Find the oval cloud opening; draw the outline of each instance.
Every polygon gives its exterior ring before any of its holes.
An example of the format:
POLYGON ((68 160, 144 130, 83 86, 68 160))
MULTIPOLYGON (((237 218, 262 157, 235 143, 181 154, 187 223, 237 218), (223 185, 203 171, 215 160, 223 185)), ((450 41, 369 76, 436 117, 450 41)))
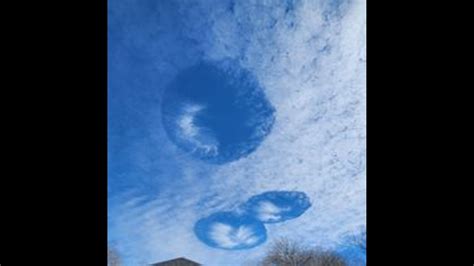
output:
POLYGON ((274 121, 274 109, 267 99, 262 89, 251 73, 234 65, 221 65, 204 62, 180 72, 164 93, 162 103, 163 125, 170 139, 180 148, 195 158, 212 163, 220 164, 236 160, 249 154, 255 150, 269 133, 274 121))
POLYGON ((296 218, 303 214, 311 205, 309 198, 304 192, 294 191, 269 191, 252 197, 245 203, 243 207, 248 214, 253 216, 263 223, 277 223, 296 218))
POLYGON ((250 216, 236 214, 229 212, 219 212, 202 219, 195 224, 194 231, 199 240, 209 246, 216 248, 231 250, 247 249, 252 248, 266 241, 267 237, 266 230, 263 224, 259 221, 250 216))

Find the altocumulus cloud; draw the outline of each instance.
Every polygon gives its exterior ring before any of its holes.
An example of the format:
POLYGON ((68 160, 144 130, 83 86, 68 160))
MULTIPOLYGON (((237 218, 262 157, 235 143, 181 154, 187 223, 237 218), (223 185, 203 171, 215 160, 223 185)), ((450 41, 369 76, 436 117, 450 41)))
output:
MULTIPOLYGON (((126 265, 137 265, 184 256, 208 265, 255 265, 273 239, 286 236, 311 245, 336 248, 347 234, 358 230, 365 225, 365 23, 365 0, 341 1, 310 0, 292 1, 227 1, 207 0, 195 1, 109 0, 109 239, 125 257, 126 265), (161 105, 167 88, 183 71, 202 62, 233 62, 253 76, 274 110, 272 128, 251 152, 241 157, 233 157, 224 164, 207 162, 198 156, 194 156, 173 141, 164 127, 161 105), (261 229, 262 221, 276 221, 291 215, 290 206, 270 200, 259 200, 254 208, 256 215, 237 223, 216 219, 204 223, 207 235, 198 237, 195 232, 196 222, 221 212, 240 213, 242 202, 268 191, 303 191, 311 201, 311 207, 295 219, 288 219, 281 223, 266 223, 261 229), (224 249, 207 245, 202 238, 216 246, 229 247, 224 249), (234 249, 254 245, 251 249, 234 249)), ((202 145, 213 154, 213 144, 219 145, 216 133, 196 122, 209 105, 192 103, 181 105, 181 133, 190 136, 189 140, 202 145)))

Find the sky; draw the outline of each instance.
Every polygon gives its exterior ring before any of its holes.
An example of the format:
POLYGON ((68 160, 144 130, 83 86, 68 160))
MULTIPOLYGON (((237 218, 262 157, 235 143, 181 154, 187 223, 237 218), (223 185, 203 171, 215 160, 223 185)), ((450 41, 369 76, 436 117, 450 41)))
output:
POLYGON ((364 230, 366 221, 366 0, 139 0, 108 0, 108 241, 121 255, 125 265, 138 266, 183 256, 206 265, 256 265, 275 240, 281 238, 293 239, 306 245, 336 250, 358 261, 360 256, 344 244, 348 237, 364 230))

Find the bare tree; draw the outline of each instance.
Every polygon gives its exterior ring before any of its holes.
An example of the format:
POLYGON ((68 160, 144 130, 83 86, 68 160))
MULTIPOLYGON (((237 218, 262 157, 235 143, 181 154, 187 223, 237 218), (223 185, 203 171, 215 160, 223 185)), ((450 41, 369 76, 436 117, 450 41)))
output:
POLYGON ((332 252, 319 249, 313 249, 305 248, 294 242, 285 239, 281 239, 274 243, 274 244, 261 263, 262 266, 345 266, 346 264, 343 258, 332 252))
POLYGON ((358 236, 360 237, 356 238, 356 242, 355 242, 359 248, 365 252, 366 254, 366 241, 367 235, 366 237, 366 232, 365 230, 358 236))
POLYGON ((342 252, 347 261, 351 261, 351 265, 358 266, 366 266, 366 231, 367 230, 363 229, 346 236, 339 245, 342 252))
POLYGON ((107 265, 108 266, 121 266, 121 261, 120 257, 115 249, 108 247, 107 265))
POLYGON ((366 254, 366 230, 364 230, 357 234, 353 234, 352 237, 351 235, 348 241, 348 245, 351 246, 351 245, 358 248, 359 249, 366 254))

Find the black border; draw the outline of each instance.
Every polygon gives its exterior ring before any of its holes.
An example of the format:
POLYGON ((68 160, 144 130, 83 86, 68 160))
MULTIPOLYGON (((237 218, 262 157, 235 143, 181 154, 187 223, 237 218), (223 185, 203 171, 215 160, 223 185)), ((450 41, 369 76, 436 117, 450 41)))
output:
POLYGON ((8 84, 10 95, 5 97, 5 114, 10 118, 6 127, 11 135, 6 138, 5 154, 10 159, 4 161, 5 171, 1 187, 2 203, 0 265, 27 265, 31 264, 60 265, 106 265, 107 261, 107 0, 93 0, 95 1, 18 3, 18 7, 4 8, 16 18, 10 21, 9 26, 15 26, 11 35, 5 37, 10 45, 5 51, 14 58, 7 63, 8 69, 16 72, 3 75, 11 80, 8 84))
MULTIPOLYGON (((49 265, 106 265, 107 253, 107 0, 76 2, 49 2, 19 3, 15 7, 4 6, 5 13, 13 15, 14 19, 5 18, 4 50, 5 58, 3 97, 4 154, 1 186, 0 265, 44 264, 49 265)), ((455 217, 456 213, 464 214, 470 208, 449 201, 450 193, 463 194, 449 179, 458 180, 470 175, 453 174, 454 167, 447 171, 442 182, 435 182, 445 161, 433 157, 444 153, 440 150, 433 150, 433 146, 450 136, 430 136, 440 129, 437 115, 432 118, 428 111, 436 109, 441 99, 429 99, 444 74, 434 69, 454 66, 441 61, 439 54, 452 51, 447 48, 435 46, 444 33, 452 31, 429 26, 433 22, 444 16, 446 12, 434 12, 414 5, 395 5, 378 1, 367 1, 368 11, 367 147, 367 203, 368 265, 454 265, 451 257, 441 263, 450 254, 461 256, 473 253, 465 250, 473 244, 466 245, 454 237, 469 241, 473 233, 462 222, 469 219, 455 217), (423 126, 429 123, 437 127, 423 132, 423 126), (431 33, 436 39, 421 40, 431 33), (433 14, 434 18, 422 18, 427 14, 433 14), (426 75, 420 72, 424 70, 433 71, 426 75)), ((448 153, 456 161, 460 156, 456 153, 448 153)), ((450 90, 453 86, 446 81, 444 89, 450 90)))

